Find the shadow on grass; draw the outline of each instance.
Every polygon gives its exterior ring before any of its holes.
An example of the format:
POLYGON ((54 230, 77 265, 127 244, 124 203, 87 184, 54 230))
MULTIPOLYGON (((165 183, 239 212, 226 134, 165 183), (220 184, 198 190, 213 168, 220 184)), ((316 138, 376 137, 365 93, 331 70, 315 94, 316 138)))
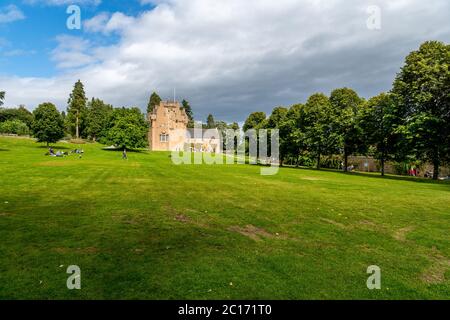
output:
POLYGON ((4 149, 0 148, 0 152, 7 152, 11 150, 9 149, 4 149))
POLYGON ((40 149, 44 149, 48 150, 50 148, 58 150, 58 149, 61 150, 72 150, 72 148, 65 146, 55 145, 52 145, 48 146, 39 146, 36 148, 40 149))
POLYGON ((450 187, 450 181, 448 180, 442 181, 444 180, 435 180, 424 178, 419 177, 401 176, 388 174, 383 177, 380 172, 379 174, 360 172, 346 172, 339 170, 323 168, 320 169, 305 167, 283 166, 282 168, 286 168, 293 169, 313 171, 322 172, 331 172, 343 175, 365 177, 370 178, 390 180, 405 181, 409 182, 424 183, 432 184, 449 185, 450 187))
POLYGON ((378 175, 369 174, 360 172, 344 173, 346 172, 340 172, 338 173, 344 174, 360 176, 372 178, 391 180, 406 181, 410 182, 423 183, 435 184, 450 185, 450 181, 436 180, 418 177, 411 177, 405 176, 389 175, 389 174, 384 176, 378 175))
MULTIPOLYGON (((147 150, 139 149, 126 149, 126 152, 129 153, 146 153, 147 150)), ((108 149, 102 148, 102 151, 111 152, 123 152, 123 148, 108 149)))

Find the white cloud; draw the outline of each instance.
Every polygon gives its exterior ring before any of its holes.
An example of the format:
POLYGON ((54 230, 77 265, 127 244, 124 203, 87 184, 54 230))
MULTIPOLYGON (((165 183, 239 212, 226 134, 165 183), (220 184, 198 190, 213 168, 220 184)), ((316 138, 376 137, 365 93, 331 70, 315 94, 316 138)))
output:
POLYGON ((50 99, 63 108, 74 82, 81 78, 89 96, 97 96, 114 105, 138 105, 144 108, 151 91, 158 90, 164 98, 169 98, 175 86, 180 97, 189 99, 197 115, 203 118, 210 112, 226 121, 243 120, 251 111, 260 110, 268 112, 277 105, 287 105, 300 102, 316 91, 328 92, 335 87, 351 86, 367 97, 389 88, 407 53, 415 49, 425 40, 441 40, 450 43, 450 26, 447 21, 450 4, 447 0, 435 0, 428 2, 409 0, 395 6, 388 0, 376 0, 382 11, 382 30, 372 32, 366 28, 366 9, 374 1, 348 0, 223 0, 190 0, 150 1, 142 0, 141 4, 156 3, 157 7, 133 17, 120 13, 98 15, 84 24, 86 31, 107 35, 113 32, 119 35, 118 43, 108 46, 99 46, 79 38, 59 38, 59 44, 52 54, 54 61, 65 72, 50 79, 26 78, 0 78, 0 86, 8 92, 8 105, 23 103, 33 106, 50 99))
POLYGON ((16 21, 25 19, 25 15, 23 13, 17 6, 13 5, 8 5, 8 6, 1 8, 0 9, 0 24, 5 23, 10 23, 16 21))
POLYGON ((65 35, 57 37, 58 46, 52 51, 52 59, 56 64, 58 68, 63 69, 69 69, 73 68, 86 67, 96 62, 96 58, 89 53, 92 49, 91 43, 87 40, 77 37, 65 35))
POLYGON ((135 18, 126 15, 120 12, 117 12, 111 15, 109 13, 103 12, 84 22, 84 27, 87 32, 100 32, 104 34, 111 34, 109 33, 123 30, 134 22, 135 18))

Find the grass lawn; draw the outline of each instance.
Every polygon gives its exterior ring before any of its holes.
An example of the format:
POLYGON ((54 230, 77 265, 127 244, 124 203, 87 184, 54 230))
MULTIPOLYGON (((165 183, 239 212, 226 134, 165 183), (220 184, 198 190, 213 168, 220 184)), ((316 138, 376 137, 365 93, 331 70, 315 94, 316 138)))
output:
MULTIPOLYGON (((51 158, 43 156, 47 148, 29 139, 0 137, 0 299, 336 299, 450 299, 450 184, 418 180, 302 169, 284 168, 275 176, 260 176, 258 166, 242 165, 172 165, 169 153, 128 153, 129 161, 122 161, 120 152, 103 151, 98 144, 83 145, 84 157, 51 158), (82 290, 67 290, 66 267, 77 264, 81 268, 82 290), (368 265, 379 265, 382 271, 382 289, 370 291, 366 286, 368 265)), ((53 149, 76 149, 75 145, 61 143, 53 149)))

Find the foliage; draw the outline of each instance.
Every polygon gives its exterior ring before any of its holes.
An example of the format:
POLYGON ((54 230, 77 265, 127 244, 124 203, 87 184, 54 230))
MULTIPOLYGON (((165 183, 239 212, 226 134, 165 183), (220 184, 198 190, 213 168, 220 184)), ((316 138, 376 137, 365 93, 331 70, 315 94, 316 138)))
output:
POLYGON ((243 129, 244 131, 248 131, 250 129, 259 129, 263 127, 264 127, 266 119, 266 113, 262 112, 254 112, 249 115, 244 124, 243 129))
POLYGON ((190 125, 187 127, 192 127, 194 119, 193 114, 192 108, 187 100, 183 100, 182 103, 182 108, 183 108, 185 112, 188 117, 190 125))
POLYGON ((216 128, 216 123, 212 114, 209 114, 207 118, 206 129, 211 129, 216 128))
POLYGON ((30 134, 29 133, 29 128, 25 123, 20 120, 8 120, 4 122, 0 122, 0 133, 5 134, 26 135, 30 134))
POLYGON ((87 131, 86 133, 87 123, 87 108, 86 106, 87 100, 82 82, 79 79, 75 84, 72 92, 69 97, 67 110, 66 123, 68 129, 71 134, 76 136, 77 139, 81 137, 87 137, 87 131))
POLYGON ((125 108, 117 108, 112 111, 108 120, 105 137, 100 140, 105 144, 112 144, 118 147, 124 147, 133 149, 146 147, 148 143, 147 139, 148 129, 148 123, 145 119, 144 116, 138 108, 133 108, 129 109, 125 108))
POLYGON ((330 101, 332 109, 331 113, 329 116, 330 122, 332 123, 333 129, 339 141, 339 145, 342 149, 344 161, 343 169, 347 172, 348 164, 348 157, 353 154, 358 152, 360 153, 365 151, 365 145, 363 139, 362 131, 359 125, 359 119, 361 115, 364 100, 360 98, 354 90, 347 88, 333 90, 330 96, 330 101))
POLYGON ((38 142, 46 142, 47 144, 56 142, 60 139, 64 137, 64 125, 62 117, 60 113, 52 103, 43 103, 36 108, 33 113, 34 117, 32 128, 33 135, 37 138, 38 142))
POLYGON ((153 92, 150 97, 149 100, 147 107, 147 112, 148 114, 152 113, 155 107, 159 105, 162 100, 159 95, 155 92, 153 92))
POLYGON ((297 165, 306 165, 308 166, 312 163, 310 157, 305 155, 307 148, 306 143, 305 120, 306 122, 305 106, 301 104, 296 104, 289 109, 283 121, 279 124, 280 136, 280 157, 282 160, 290 158, 291 160, 291 164, 294 163, 297 165))
POLYGON ((333 129, 334 122, 331 103, 328 97, 321 93, 316 93, 310 97, 305 105, 304 137, 308 150, 317 158, 317 168, 320 168, 320 164, 321 156, 324 155, 336 154, 338 151, 339 134, 333 129))
POLYGON ((19 106, 19 108, 0 108, 0 122, 2 122, 10 120, 19 120, 26 124, 29 128, 31 127, 33 120, 33 116, 31 112, 27 110, 24 106, 19 106))
POLYGON ((440 165, 449 160, 450 147, 450 46, 436 40, 423 43, 418 50, 411 53, 407 56, 405 63, 395 80, 392 91, 398 101, 400 113, 404 122, 399 130, 409 144, 409 149, 419 159, 430 161, 434 166, 434 179, 438 178, 440 165))
POLYGON ((97 140, 106 134, 106 130, 108 126, 108 122, 109 116, 113 109, 114 108, 110 105, 105 104, 102 100, 94 98, 88 103, 87 112, 87 133, 89 137, 95 141, 97 140))
POLYGON ((370 149, 375 158, 379 160, 382 175, 384 175, 384 168, 386 161, 396 159, 395 154, 398 150, 400 138, 396 130, 399 120, 396 116, 397 107, 393 95, 391 94, 383 93, 368 100, 366 106, 363 110, 360 121, 360 125, 362 129, 366 146, 374 147, 370 149))

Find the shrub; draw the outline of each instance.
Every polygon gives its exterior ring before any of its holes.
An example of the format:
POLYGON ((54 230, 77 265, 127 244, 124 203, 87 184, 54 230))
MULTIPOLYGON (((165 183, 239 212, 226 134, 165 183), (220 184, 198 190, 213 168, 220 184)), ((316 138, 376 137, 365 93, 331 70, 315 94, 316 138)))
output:
POLYGON ((5 134, 26 135, 28 135, 30 130, 29 129, 27 125, 23 122, 19 120, 9 120, 4 122, 0 123, 0 133, 5 134))

